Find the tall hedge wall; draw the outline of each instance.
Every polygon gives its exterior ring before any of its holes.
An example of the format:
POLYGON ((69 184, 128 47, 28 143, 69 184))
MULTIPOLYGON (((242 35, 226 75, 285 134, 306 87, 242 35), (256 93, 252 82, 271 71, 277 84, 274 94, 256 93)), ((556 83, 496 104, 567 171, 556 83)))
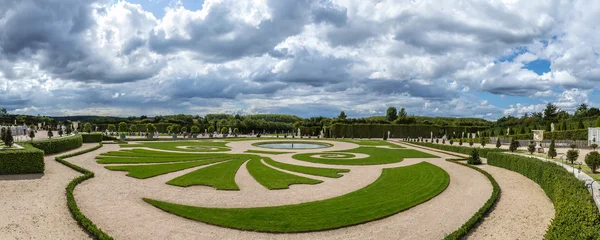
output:
POLYGON ((22 150, 4 150, 0 151, 0 175, 17 174, 22 174, 43 173, 45 168, 44 159, 44 152, 38 149, 37 149, 26 143, 20 143, 18 144, 26 149, 22 150))
POLYGON ((495 153, 490 153, 487 157, 488 164, 520 173, 540 185, 550 199, 553 203, 555 208, 555 217, 546 232, 545 239, 596 239, 600 238, 600 214, 590 194, 582 181, 578 180, 564 168, 553 163, 547 162, 532 158, 514 155, 495 153))
MULTIPOLYGON (((418 142, 410 142, 410 144, 420 145, 423 146, 437 149, 469 155, 472 151, 472 147, 455 146, 451 145, 434 144, 430 143, 418 142)), ((487 148, 479 148, 479 152, 482 157, 485 157, 490 153, 506 152, 510 150, 506 149, 488 148, 487 148)))
POLYGON ((81 133, 83 143, 97 143, 102 142, 103 138, 102 134, 98 133, 94 133, 86 134, 88 133, 83 133, 82 135, 81 133))
POLYGON ((335 124, 330 127, 329 134, 330 137, 343 138, 341 137, 350 138, 382 138, 389 130, 391 136, 395 138, 410 138, 423 137, 430 138, 432 132, 434 136, 442 136, 445 134, 454 133, 459 134, 463 132, 468 133, 475 133, 478 131, 484 131, 486 127, 458 127, 446 126, 424 125, 412 125, 390 124, 335 124))
POLYGON ((46 154, 52 154, 66 151, 78 148, 82 146, 83 140, 81 135, 77 134, 72 136, 65 137, 52 139, 40 140, 31 142, 32 146, 41 150, 46 154))
MULTIPOLYGON (((552 132, 544 132, 544 139, 567 140, 588 140, 588 130, 586 129, 581 129, 579 130, 558 131, 552 132)), ((533 139, 533 134, 531 133, 527 133, 529 134, 524 134, 512 135, 508 137, 512 137, 517 140, 529 140, 533 139)))

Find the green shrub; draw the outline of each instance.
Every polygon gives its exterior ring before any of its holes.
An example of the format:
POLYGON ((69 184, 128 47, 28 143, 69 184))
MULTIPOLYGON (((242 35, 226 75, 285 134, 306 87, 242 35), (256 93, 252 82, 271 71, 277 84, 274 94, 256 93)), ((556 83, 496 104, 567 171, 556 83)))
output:
POLYGON ((531 155, 532 154, 535 152, 535 145, 532 141, 528 146, 528 151, 531 155))
POLYGON ((119 140, 118 138, 113 136, 107 135, 103 135, 102 137, 102 141, 114 141, 119 140))
POLYGON ((21 143, 19 144, 26 149, 18 150, 4 150, 0 151, 0 175, 17 174, 22 174, 43 173, 45 165, 44 162, 44 152, 26 143, 21 143))
POLYGON ((2 140, 5 146, 12 147, 14 143, 14 138, 13 140, 12 132, 11 128, 7 128, 5 132, 4 138, 2 140))
POLYGON ((585 156, 585 162, 588 167, 592 170, 592 173, 596 173, 596 169, 600 166, 600 153, 596 152, 598 151, 594 151, 589 153, 585 156))
POLYGON ((496 144, 496 148, 499 149, 501 146, 500 138, 497 138, 496 144))
POLYGON ((551 143, 549 147, 548 153, 548 157, 552 158, 552 159, 557 156, 556 148, 555 147, 555 142, 553 138, 551 141, 551 143))
POLYGON ((94 173, 86 169, 80 167, 69 162, 63 159, 87 153, 98 149, 103 146, 101 142, 97 147, 85 150, 70 154, 59 156, 54 159, 70 168, 85 175, 78 177, 74 179, 67 185, 66 190, 67 205, 70 212, 73 218, 77 221, 78 225, 90 234, 93 238, 103 240, 111 240, 114 239, 104 232, 99 228, 89 219, 82 213, 77 204, 75 200, 74 193, 75 187, 79 184, 85 181, 94 177, 94 173))
POLYGON ((461 137, 459 140, 459 146, 462 146, 463 145, 463 141, 461 137))
MULTIPOLYGON (((423 146, 437 149, 447 151, 459 153, 469 155, 472 153, 473 148, 469 147, 452 146, 446 145, 433 144, 425 143, 412 143, 414 144, 423 146)), ((480 148, 482 149, 478 149, 480 156, 486 157, 488 153, 495 152, 505 152, 508 150, 504 149, 500 149, 480 148)))
POLYGON ((521 156, 496 153, 491 153, 487 155, 488 164, 520 173, 540 185, 550 199, 554 203, 555 211, 555 216, 545 234, 545 239, 597 239, 600 235, 600 214, 590 194, 585 186, 584 182, 580 181, 564 168, 553 163, 541 161, 537 159, 521 156))
POLYGON ((520 143, 517 141, 513 139, 511 142, 510 147, 509 145, 509 149, 511 152, 515 152, 520 146, 520 143))
POLYGON ((30 142, 32 146, 41 150, 46 154, 52 154, 66 151, 70 150, 75 149, 82 146, 83 141, 82 136, 78 134, 78 135, 71 136, 55 139, 49 139, 30 142))
POLYGON ((53 133, 51 128, 49 127, 47 131, 47 135, 50 140, 53 136, 53 133))
POLYGON ((149 134, 154 134, 156 130, 156 128, 154 124, 149 123, 146 125, 146 129, 149 134))
POLYGON ((83 129, 82 131, 85 132, 90 133, 92 130, 92 125, 88 122, 84 124, 83 129))
POLYGON ((103 141, 103 137, 102 134, 98 133, 91 133, 89 134, 81 134, 83 143, 96 143, 101 142, 103 141))
POLYGON ((121 132, 126 132, 127 130, 127 123, 124 122, 120 122, 118 125, 118 131, 121 132))
POLYGON ((470 158, 468 158, 467 163, 473 165, 478 165, 482 163, 480 158, 479 156, 479 152, 477 148, 473 148, 470 155, 470 158))
POLYGON ((578 150, 570 149, 572 150, 568 150, 566 156, 567 160, 571 162, 571 164, 573 164, 575 160, 576 161, 579 156, 579 152, 578 150))

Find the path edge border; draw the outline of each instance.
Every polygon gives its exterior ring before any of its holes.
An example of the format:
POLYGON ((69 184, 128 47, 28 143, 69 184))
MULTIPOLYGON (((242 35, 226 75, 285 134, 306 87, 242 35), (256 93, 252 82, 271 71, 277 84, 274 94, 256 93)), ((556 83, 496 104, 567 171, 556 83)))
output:
POLYGON ((108 240, 114 239, 109 235, 96 226, 92 221, 83 214, 76 203, 74 193, 75 187, 81 183, 94 177, 94 172, 91 171, 69 162, 64 159, 72 157, 95 151, 103 146, 102 142, 99 145, 92 148, 80 151, 74 153, 57 156, 55 160, 60 163, 84 175, 75 178, 70 181, 66 188, 67 207, 73 218, 77 222, 79 226, 95 239, 108 240))

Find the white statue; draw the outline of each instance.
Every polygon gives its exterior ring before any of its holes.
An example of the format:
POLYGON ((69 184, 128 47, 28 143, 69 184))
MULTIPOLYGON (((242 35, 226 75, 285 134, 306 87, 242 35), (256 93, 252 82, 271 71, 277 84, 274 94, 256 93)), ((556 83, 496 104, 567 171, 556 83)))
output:
POLYGON ((296 129, 298 130, 297 137, 301 137, 301 132, 300 128, 296 129))
POLYGON ((554 132, 555 131, 555 127, 554 123, 551 123, 551 132, 554 132))

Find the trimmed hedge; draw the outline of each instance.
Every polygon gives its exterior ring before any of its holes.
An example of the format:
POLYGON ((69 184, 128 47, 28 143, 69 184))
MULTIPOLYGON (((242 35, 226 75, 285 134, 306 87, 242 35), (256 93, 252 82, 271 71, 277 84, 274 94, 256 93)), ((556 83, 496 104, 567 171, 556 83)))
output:
POLYGON ((102 142, 103 138, 102 134, 98 133, 94 133, 86 134, 88 133, 83 133, 82 135, 81 133, 83 143, 97 143, 102 142))
POLYGON ((102 141, 114 141, 119 140, 119 138, 115 136, 106 135, 102 135, 102 141))
MULTIPOLYGON (((465 147, 459 146, 445 145, 428 143, 418 142, 408 142, 411 144, 419 145, 423 146, 442 150, 447 151, 470 155, 472 151, 472 147, 465 147)), ((482 157, 486 157, 490 153, 505 152, 509 151, 507 149, 485 148, 479 148, 479 152, 482 157)))
POLYGON ((414 125, 394 124, 341 124, 333 124, 329 129, 329 137, 344 138, 380 138, 390 130, 391 137, 397 138, 414 138, 419 137, 430 138, 432 132, 434 137, 438 136, 442 136, 446 133, 454 133, 459 134, 463 132, 468 133, 474 133, 478 131, 484 131, 487 127, 456 127, 446 126, 424 125, 412 124, 414 125))
POLYGON ((490 153, 487 158, 489 165, 500 167, 519 173, 539 184, 553 203, 555 208, 555 216, 545 234, 545 239, 596 239, 600 238, 600 214, 593 200, 584 183, 576 178, 572 174, 562 167, 550 162, 545 162, 538 159, 515 155, 495 153, 490 153))
POLYGON ((85 175, 76 178, 71 181, 66 188, 67 206, 73 217, 81 227, 96 239, 105 240, 109 240, 114 239, 99 228, 89 219, 82 213, 77 204, 75 200, 74 194, 74 190, 77 185, 85 181, 94 177, 94 173, 86 169, 80 167, 69 162, 64 159, 83 154, 96 150, 102 147, 102 143, 99 143, 99 145, 95 147, 85 150, 70 154, 58 156, 55 160, 85 175))
POLYGON ((481 173, 486 176, 491 183, 493 187, 492 195, 490 197, 482 207, 466 222, 458 229, 445 237, 444 240, 455 240, 460 239, 467 235, 470 231, 474 229, 477 224, 482 221, 485 216, 489 213, 492 208, 496 203, 500 194, 501 190, 498 184, 494 178, 490 174, 483 170, 477 167, 472 166, 457 161, 462 159, 452 160, 448 159, 448 161, 468 167, 477 171, 481 173))
POLYGON ((53 139, 49 139, 31 142, 32 146, 41 150, 46 154, 52 154, 66 151, 78 148, 82 146, 83 142, 81 135, 70 136, 61 138, 53 139))
MULTIPOLYGON (((558 131, 550 132, 544 132, 544 139, 567 140, 588 140, 588 130, 586 129, 581 129, 579 130, 558 131)), ((523 134, 511 135, 507 136, 510 137, 516 140, 529 140, 533 139, 533 134, 531 133, 527 133, 529 134, 523 134)))
POLYGON ((43 173, 45 168, 44 159, 44 152, 26 143, 20 143, 18 144, 26 149, 20 150, 0 150, 0 175, 19 174, 24 174, 43 173))

